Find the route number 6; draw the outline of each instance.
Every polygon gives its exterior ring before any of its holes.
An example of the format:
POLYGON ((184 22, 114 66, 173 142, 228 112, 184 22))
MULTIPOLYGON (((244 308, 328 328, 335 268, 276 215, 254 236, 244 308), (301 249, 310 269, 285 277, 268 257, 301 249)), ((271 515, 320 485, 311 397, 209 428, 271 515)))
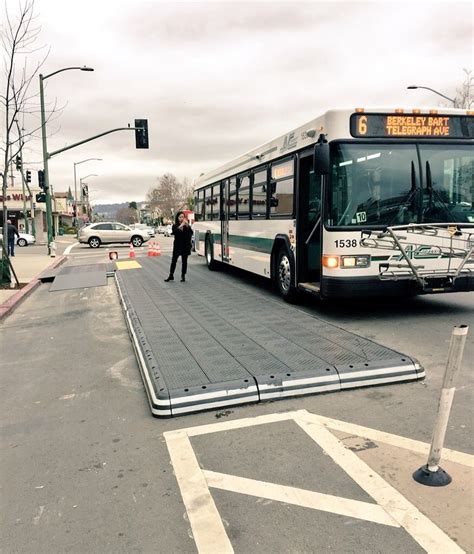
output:
POLYGON ((367 132, 367 116, 360 116, 358 120, 358 131, 359 135, 365 135, 367 132))

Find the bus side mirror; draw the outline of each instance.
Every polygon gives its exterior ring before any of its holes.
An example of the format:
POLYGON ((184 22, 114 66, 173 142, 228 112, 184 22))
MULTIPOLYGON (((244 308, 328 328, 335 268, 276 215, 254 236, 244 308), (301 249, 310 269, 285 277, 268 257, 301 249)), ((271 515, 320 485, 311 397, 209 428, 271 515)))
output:
POLYGON ((327 175, 329 172, 329 143, 320 143, 315 146, 315 160, 314 171, 316 175, 327 175))

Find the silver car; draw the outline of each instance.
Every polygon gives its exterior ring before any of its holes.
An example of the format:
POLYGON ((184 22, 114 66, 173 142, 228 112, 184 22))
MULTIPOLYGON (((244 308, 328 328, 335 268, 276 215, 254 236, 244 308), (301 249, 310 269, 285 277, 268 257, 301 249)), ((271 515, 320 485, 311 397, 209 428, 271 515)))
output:
POLYGON ((151 237, 146 230, 140 229, 133 229, 123 224, 116 222, 100 222, 85 226, 79 230, 78 239, 80 243, 87 243, 92 248, 98 248, 101 244, 120 243, 132 243, 134 247, 139 247, 151 237))

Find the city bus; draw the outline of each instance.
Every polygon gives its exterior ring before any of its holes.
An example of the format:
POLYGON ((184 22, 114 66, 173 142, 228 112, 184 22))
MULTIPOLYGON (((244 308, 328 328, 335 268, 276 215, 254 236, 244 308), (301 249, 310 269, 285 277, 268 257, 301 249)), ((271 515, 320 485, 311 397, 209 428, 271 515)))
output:
POLYGON ((300 291, 309 291, 323 298, 339 298, 396 295, 401 296, 474 290, 474 210, 474 112, 460 109, 398 109, 357 108, 332 110, 200 177, 195 185, 195 247, 212 271, 224 263, 272 279, 285 300, 293 301, 300 291))

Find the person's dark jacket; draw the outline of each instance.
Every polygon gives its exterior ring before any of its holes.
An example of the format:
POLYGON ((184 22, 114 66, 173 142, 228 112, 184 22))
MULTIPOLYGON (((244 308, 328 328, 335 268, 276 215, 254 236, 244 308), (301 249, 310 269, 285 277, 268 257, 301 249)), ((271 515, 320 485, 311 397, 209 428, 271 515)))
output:
POLYGON ((177 223, 172 226, 172 233, 174 236, 173 253, 181 255, 191 255, 192 239, 193 232, 189 225, 184 225, 181 229, 177 223))
POLYGON ((15 236, 19 236, 18 229, 17 231, 16 227, 12 224, 7 223, 7 232, 8 240, 14 240, 15 236))

